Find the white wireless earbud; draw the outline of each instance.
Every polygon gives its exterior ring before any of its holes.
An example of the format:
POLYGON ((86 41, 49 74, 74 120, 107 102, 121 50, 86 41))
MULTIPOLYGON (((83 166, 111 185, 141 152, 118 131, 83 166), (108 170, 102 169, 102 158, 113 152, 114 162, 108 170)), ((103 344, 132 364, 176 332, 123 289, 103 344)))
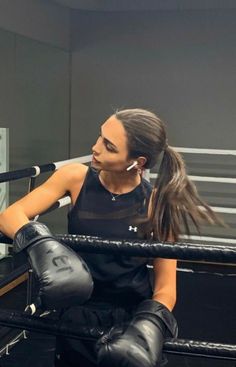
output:
POLYGON ((129 171, 137 165, 139 163, 136 161, 134 161, 131 165, 126 168, 127 171, 129 171))

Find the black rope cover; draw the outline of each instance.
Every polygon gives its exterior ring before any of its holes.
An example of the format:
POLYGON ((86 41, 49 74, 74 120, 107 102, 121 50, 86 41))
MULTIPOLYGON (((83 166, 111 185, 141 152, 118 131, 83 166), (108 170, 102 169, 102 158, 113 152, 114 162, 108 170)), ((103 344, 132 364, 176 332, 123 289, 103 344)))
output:
MULTIPOLYGON (((79 325, 66 323, 54 318, 44 318, 37 316, 30 316, 17 311, 5 310, 1 309, 0 312, 0 325, 20 329, 53 335, 63 336, 74 339, 96 339, 102 336, 107 330, 100 328, 95 328, 92 326, 86 326, 82 327, 79 325)), ((163 351, 166 353, 182 355, 187 355, 220 359, 236 360, 236 345, 218 343, 183 339, 167 339, 164 345, 163 351)))
MULTIPOLYGON (((91 236, 60 234, 54 236, 59 240, 77 252, 98 253, 117 253, 129 256, 144 257, 158 257, 185 260, 189 260, 224 263, 236 263, 236 245, 221 244, 215 243, 216 244, 193 243, 172 243, 164 242, 166 243, 148 240, 133 240, 123 239, 117 240, 91 236)), ((0 233, 0 242, 11 244, 12 240, 0 233)))

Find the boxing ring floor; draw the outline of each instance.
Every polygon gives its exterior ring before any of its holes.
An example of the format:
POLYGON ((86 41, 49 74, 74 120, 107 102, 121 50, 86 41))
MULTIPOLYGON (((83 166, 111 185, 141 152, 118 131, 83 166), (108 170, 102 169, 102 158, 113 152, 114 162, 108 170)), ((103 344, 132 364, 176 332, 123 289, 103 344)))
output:
MULTIPOLYGON (((179 329, 179 338, 198 340, 204 340, 222 343, 236 344, 236 314, 235 310, 236 300, 236 293, 234 291, 236 276, 236 265, 208 264, 200 262, 178 261, 178 279, 177 283, 178 291, 178 298, 174 313, 178 321, 179 329)), ((32 366, 39 367, 43 366, 48 367, 52 367, 55 344, 55 337, 33 332, 29 332, 26 339, 21 339, 10 351, 10 355, 3 355, 0 359, 0 367, 13 367, 32 366)), ((225 360, 202 357, 170 355, 168 355, 169 362, 168 367, 236 367, 236 360, 225 360)), ((23 282, 15 288, 1 296, 0 308, 5 309, 13 309, 24 310, 27 298, 27 282, 23 282)), ((10 255, 0 261, 0 279, 2 279, 13 269, 21 264, 22 259, 18 259, 18 265, 10 255)), ((228 206, 229 212, 226 212, 226 217, 231 215, 234 210, 228 201, 225 205, 217 203, 217 208, 228 206)), ((0 327, 0 338, 4 336, 5 327, 0 327)), ((232 239, 234 233, 231 229, 228 240, 234 242, 232 239)), ((228 196, 225 194, 224 200, 228 200, 228 196)), ((235 188, 232 192, 234 196, 235 188)), ((225 193, 229 194, 228 189, 225 193)))

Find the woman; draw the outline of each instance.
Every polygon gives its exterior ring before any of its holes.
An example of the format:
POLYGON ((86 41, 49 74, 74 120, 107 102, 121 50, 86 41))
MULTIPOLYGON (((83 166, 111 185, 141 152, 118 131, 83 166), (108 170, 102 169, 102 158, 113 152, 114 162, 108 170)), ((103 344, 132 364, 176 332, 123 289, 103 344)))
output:
MULTIPOLYGON (((69 233, 76 234, 97 235, 112 238, 150 238, 165 241, 177 241, 179 236, 181 225, 185 227, 185 232, 189 233, 188 218, 198 228, 202 221, 217 222, 217 218, 207 204, 200 199, 194 186, 187 177, 183 161, 179 154, 168 145, 165 128, 161 120, 154 113, 141 109, 119 110, 101 125, 101 133, 92 149, 93 156, 91 169, 81 164, 70 164, 59 169, 45 183, 11 206, 0 215, 0 230, 12 238, 19 239, 18 232, 22 235, 22 228, 29 223, 30 219, 43 212, 65 194, 69 193, 73 204, 68 216, 68 225, 69 233), (160 166, 157 180, 153 189, 142 176, 144 169, 153 167, 159 162, 160 166)), ((103 326, 108 329, 115 325, 110 334, 96 344, 90 341, 77 341, 58 338, 55 366, 94 366, 98 363, 102 366, 155 366, 161 362, 161 351, 163 340, 166 335, 176 335, 176 324, 171 312, 176 302, 176 260, 158 258, 153 260, 154 273, 152 286, 146 266, 148 259, 114 255, 81 254, 91 273, 94 283, 94 289, 91 297, 90 287, 84 299, 91 298, 82 306, 65 307, 62 318, 68 322, 77 322, 81 325, 103 326), (148 337, 147 329, 152 336, 148 337), (141 327, 139 321, 141 317, 142 321, 141 327)))

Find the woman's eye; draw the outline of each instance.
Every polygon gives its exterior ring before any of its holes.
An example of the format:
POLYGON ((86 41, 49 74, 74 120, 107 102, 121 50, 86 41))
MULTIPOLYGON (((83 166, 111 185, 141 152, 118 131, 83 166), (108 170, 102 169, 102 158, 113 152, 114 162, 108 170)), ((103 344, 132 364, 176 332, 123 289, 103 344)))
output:
POLYGON ((107 150, 111 152, 114 152, 114 148, 110 145, 109 144, 105 144, 107 150))

